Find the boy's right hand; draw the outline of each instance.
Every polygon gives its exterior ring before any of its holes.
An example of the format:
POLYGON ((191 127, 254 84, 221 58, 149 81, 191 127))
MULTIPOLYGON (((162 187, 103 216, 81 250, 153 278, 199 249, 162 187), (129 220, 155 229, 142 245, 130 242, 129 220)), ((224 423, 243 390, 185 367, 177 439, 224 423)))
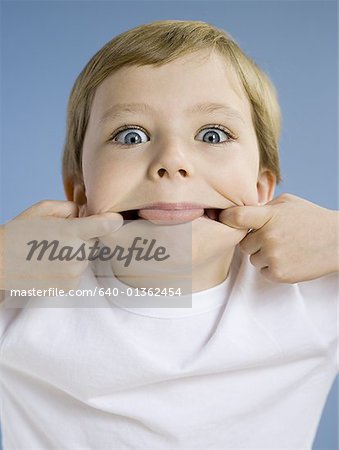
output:
POLYGON ((56 288, 68 291, 77 287, 81 276, 88 264, 89 247, 93 244, 97 237, 108 235, 118 230, 123 224, 123 217, 118 213, 104 213, 81 218, 77 216, 80 208, 72 201, 51 201, 47 200, 36 203, 8 222, 0 227, 0 289, 4 290, 17 289, 41 289, 56 288), (56 248, 55 255, 59 255, 61 248, 71 247, 62 251, 65 256, 70 250, 73 255, 83 244, 86 254, 86 259, 81 261, 81 253, 78 254, 80 259, 61 260, 57 258, 53 260, 48 259, 54 245, 56 248), (37 241, 37 245, 42 241, 47 241, 47 245, 57 240, 59 242, 47 248, 40 261, 38 258, 42 246, 37 247, 31 258, 27 259, 33 244, 27 245, 32 241, 37 241))

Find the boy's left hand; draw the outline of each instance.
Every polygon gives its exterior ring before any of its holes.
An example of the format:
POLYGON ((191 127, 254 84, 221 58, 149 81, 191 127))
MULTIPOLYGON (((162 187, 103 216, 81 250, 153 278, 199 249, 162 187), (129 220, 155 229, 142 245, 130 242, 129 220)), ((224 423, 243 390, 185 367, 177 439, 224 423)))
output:
POLYGON ((239 244, 241 251, 250 255, 250 262, 259 269, 264 277, 274 282, 287 283, 293 283, 311 280, 339 270, 339 250, 338 246, 339 228, 339 212, 321 207, 302 198, 289 194, 284 194, 261 206, 239 206, 229 208, 220 212, 219 221, 231 227, 239 229, 252 229, 239 244))

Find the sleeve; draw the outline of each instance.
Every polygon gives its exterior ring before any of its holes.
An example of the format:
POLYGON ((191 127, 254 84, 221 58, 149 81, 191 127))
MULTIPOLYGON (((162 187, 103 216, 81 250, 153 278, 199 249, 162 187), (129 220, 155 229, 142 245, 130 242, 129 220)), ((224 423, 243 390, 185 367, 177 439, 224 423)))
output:
POLYGON ((305 302, 310 318, 323 340, 328 346, 333 357, 333 361, 336 367, 336 372, 339 373, 339 286, 339 273, 337 272, 319 278, 314 280, 298 283, 301 294, 305 298, 305 302))

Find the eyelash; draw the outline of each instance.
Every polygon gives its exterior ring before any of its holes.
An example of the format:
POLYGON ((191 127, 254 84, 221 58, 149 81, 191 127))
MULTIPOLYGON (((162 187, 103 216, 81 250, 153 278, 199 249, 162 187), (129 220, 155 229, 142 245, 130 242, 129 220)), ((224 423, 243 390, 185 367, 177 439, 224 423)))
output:
MULTIPOLYGON (((126 147, 131 147, 137 145, 141 145, 139 144, 122 144, 118 142, 113 140, 119 133, 124 131, 128 129, 135 129, 143 131, 146 134, 148 134, 143 128, 138 126, 134 125, 125 124, 117 130, 109 137, 108 141, 110 142, 114 142, 115 145, 126 147)), ((225 142, 215 143, 208 143, 211 145, 217 145, 228 144, 237 140, 237 137, 235 136, 226 129, 223 125, 219 124, 212 124, 214 125, 209 125, 199 130, 198 134, 205 129, 210 129, 214 128, 218 129, 222 131, 227 135, 229 140, 225 142)))

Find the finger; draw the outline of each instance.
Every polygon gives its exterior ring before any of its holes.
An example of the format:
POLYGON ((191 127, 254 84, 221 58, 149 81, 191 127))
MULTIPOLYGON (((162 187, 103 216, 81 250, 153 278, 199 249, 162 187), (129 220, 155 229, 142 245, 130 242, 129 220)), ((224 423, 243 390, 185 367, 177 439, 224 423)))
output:
POLYGON ((239 244, 239 247, 242 252, 246 254, 253 254, 260 250, 262 243, 261 241, 259 232, 257 232, 253 231, 245 236, 239 244))
POLYGON ((121 227, 124 223, 122 214, 117 213, 104 213, 100 214, 94 215, 88 217, 72 219, 73 225, 76 229, 75 232, 78 237, 86 241, 95 238, 107 235, 116 231, 121 227))
POLYGON ((48 200, 44 200, 33 205, 25 210, 14 218, 19 219, 32 217, 44 217, 48 216, 62 218, 71 218, 78 217, 78 205, 71 201, 48 200))
POLYGON ((252 254, 251 255, 249 259, 250 259, 250 263, 255 267, 259 269, 261 269, 265 267, 269 267, 267 265, 267 261, 262 251, 260 250, 259 249, 256 253, 252 254))
POLYGON ((272 206, 268 206, 251 206, 231 207, 224 210, 220 213, 219 217, 219 221, 233 228, 242 229, 254 229, 256 230, 262 228, 272 217, 273 213, 272 206))
POLYGON ((285 193, 284 193, 268 202, 267 205, 274 205, 286 203, 291 203, 291 202, 295 203, 299 203, 303 204, 307 201, 306 200, 302 198, 291 194, 285 193))

